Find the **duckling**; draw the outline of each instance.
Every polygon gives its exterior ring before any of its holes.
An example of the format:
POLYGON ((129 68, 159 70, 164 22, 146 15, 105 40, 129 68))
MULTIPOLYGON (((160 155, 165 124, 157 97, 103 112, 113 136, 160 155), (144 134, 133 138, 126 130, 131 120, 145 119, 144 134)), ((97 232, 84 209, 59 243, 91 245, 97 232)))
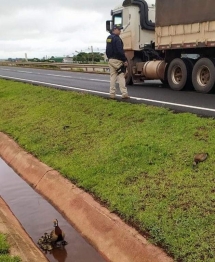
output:
POLYGON ((48 245, 46 244, 42 244, 41 247, 44 251, 47 251, 48 249, 48 245))
POLYGON ((41 249, 43 250, 47 250, 46 247, 47 245, 44 243, 43 242, 40 246, 41 249))
POLYGON ((44 240, 43 238, 44 242, 46 242, 47 243, 49 239, 49 234, 45 232, 44 235, 44 240))
POLYGON ((37 245, 41 245, 44 241, 44 236, 41 236, 41 239, 40 237, 37 243, 39 244, 37 245))
POLYGON ((206 160, 208 156, 208 153, 199 153, 194 156, 193 166, 195 166, 200 162, 202 162, 206 160))
POLYGON ((58 224, 58 220, 56 219, 52 222, 54 222, 54 226, 55 228, 50 234, 50 239, 52 243, 57 244, 57 242, 63 242, 65 237, 65 233, 61 230, 58 224))
POLYGON ((46 250, 49 251, 53 250, 53 246, 50 244, 46 244, 46 250))

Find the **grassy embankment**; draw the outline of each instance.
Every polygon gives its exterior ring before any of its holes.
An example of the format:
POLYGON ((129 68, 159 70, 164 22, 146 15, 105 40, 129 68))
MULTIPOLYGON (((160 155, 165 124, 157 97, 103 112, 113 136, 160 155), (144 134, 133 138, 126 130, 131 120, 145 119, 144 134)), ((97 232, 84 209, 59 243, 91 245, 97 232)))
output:
POLYGON ((56 90, 8 81, 0 80, 0 131, 7 133, 17 141, 23 148, 32 153, 39 159, 59 171, 73 182, 92 194, 101 201, 113 212, 117 213, 127 222, 133 225, 151 241, 161 246, 178 261, 191 262, 215 262, 215 247, 214 243, 215 229, 214 223, 215 219, 215 172, 215 119, 201 118, 191 114, 175 114, 165 109, 150 106, 122 103, 84 94, 56 90), (194 153, 208 152, 210 157, 195 168, 192 167, 194 153))
POLYGON ((6 236, 0 233, 0 261, 3 262, 21 262, 21 259, 18 257, 13 257, 9 255, 8 256, 9 250, 9 246, 6 240, 6 236))

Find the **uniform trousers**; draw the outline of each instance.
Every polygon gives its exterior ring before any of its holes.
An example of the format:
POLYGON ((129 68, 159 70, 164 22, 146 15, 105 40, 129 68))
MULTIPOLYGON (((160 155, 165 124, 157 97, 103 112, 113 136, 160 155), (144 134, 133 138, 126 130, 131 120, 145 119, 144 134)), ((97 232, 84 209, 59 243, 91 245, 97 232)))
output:
POLYGON ((122 94, 122 98, 123 97, 128 95, 128 93, 125 81, 125 74, 123 73, 118 74, 116 70, 120 68, 123 64, 123 62, 119 60, 115 59, 109 59, 110 77, 110 94, 111 96, 115 96, 116 90, 116 81, 118 80, 120 90, 122 94))

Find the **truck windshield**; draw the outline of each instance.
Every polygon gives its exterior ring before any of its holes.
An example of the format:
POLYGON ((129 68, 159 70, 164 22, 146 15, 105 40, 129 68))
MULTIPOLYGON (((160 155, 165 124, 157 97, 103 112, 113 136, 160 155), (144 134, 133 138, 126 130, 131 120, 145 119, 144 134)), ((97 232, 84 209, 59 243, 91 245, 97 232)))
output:
POLYGON ((116 14, 114 14, 113 17, 113 24, 122 25, 122 12, 116 14))

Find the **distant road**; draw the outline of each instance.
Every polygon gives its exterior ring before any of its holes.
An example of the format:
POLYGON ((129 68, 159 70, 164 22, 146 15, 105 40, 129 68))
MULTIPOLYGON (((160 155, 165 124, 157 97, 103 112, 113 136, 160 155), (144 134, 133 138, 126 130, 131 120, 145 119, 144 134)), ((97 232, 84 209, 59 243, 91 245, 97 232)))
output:
MULTIPOLYGON (((28 82, 40 85, 49 86, 55 88, 86 92, 105 97, 109 96, 109 75, 80 73, 63 71, 23 68, 8 67, 0 66, 0 78, 10 79, 24 82, 28 82)), ((167 87, 163 87, 159 81, 148 81, 140 85, 128 86, 129 95, 131 96, 130 103, 143 103, 172 109, 178 112, 189 112, 204 116, 211 116, 215 117, 215 94, 201 94, 194 91, 173 91, 167 87)), ((119 89, 117 94, 117 99, 121 100, 119 89)))

